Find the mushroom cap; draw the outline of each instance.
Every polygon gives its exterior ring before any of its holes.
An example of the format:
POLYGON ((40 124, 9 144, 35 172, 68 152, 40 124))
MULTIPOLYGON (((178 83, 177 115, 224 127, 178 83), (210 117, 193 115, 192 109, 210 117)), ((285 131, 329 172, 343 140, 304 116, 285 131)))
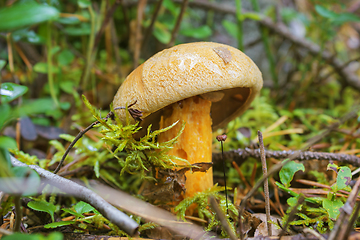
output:
MULTIPOLYGON (((248 108, 250 104, 262 87, 263 83, 261 72, 252 60, 239 50, 230 46, 222 44, 210 42, 194 42, 196 43, 181 44, 157 53, 137 68, 128 76, 120 87, 114 98, 113 104, 114 108, 119 107, 124 107, 132 103, 137 99, 137 103, 132 107, 143 112, 143 119, 141 126, 146 126, 150 124, 157 128, 162 113, 162 109, 171 104, 193 96, 199 95, 205 98, 213 98, 210 93, 214 92, 218 95, 223 96, 220 101, 213 100, 211 114, 213 123, 212 128, 215 129, 223 127, 230 121, 240 115, 248 108)), ((125 124, 126 114, 124 110, 115 110, 121 121, 125 124)))

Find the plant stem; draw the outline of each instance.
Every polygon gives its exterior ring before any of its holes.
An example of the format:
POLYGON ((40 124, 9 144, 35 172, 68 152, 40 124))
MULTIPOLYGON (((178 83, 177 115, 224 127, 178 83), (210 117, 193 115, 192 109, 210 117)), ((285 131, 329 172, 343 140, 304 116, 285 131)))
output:
POLYGON ((188 5, 189 0, 184 0, 182 1, 181 10, 177 18, 177 20, 171 35, 171 39, 169 43, 168 42, 168 47, 172 47, 174 45, 177 34, 179 30, 182 19, 185 13, 186 9, 188 5))
MULTIPOLYGON (((223 172, 224 182, 225 190, 226 204, 227 210, 227 214, 229 214, 228 209, 228 198, 227 200, 228 196, 227 190, 226 179, 226 168, 224 156, 222 155, 223 168, 223 172)), ((221 148, 222 154, 223 154, 223 143, 221 140, 220 144, 221 142, 221 148)))
MULTIPOLYGON (((273 80, 275 89, 279 88, 278 87, 278 80, 276 72, 276 66, 274 57, 271 50, 268 35, 268 31, 262 26, 260 26, 260 30, 261 36, 264 46, 266 55, 269 62, 270 67, 270 71, 272 79, 273 80)), ((260 12, 260 8, 257 0, 253 0, 251 1, 253 9, 257 12, 260 12)))
POLYGON ((242 0, 236 0, 236 9, 237 27, 238 31, 237 33, 238 49, 242 51, 244 51, 243 38, 243 26, 242 24, 243 20, 241 14, 242 16, 242 0))
POLYGON ((85 90, 88 83, 89 76, 90 72, 90 69, 93 63, 94 59, 93 49, 95 40, 95 15, 93 9, 91 5, 89 5, 88 10, 89 10, 91 26, 91 32, 90 34, 88 46, 86 58, 86 64, 82 79, 82 89, 85 90))
POLYGON ((55 90, 53 74, 52 55, 52 44, 51 40, 52 32, 52 25, 51 21, 48 21, 47 24, 47 39, 46 43, 47 47, 47 69, 49 86, 50 94, 53 100, 57 107, 59 107, 59 103, 57 99, 55 90))
POLYGON ((16 195, 14 198, 15 206, 15 223, 14 230, 15 232, 19 232, 20 230, 21 221, 22 217, 22 214, 20 200, 21 200, 20 196, 16 195))
POLYGON ((143 39, 142 40, 141 48, 144 49, 144 46, 148 46, 146 44, 148 41, 152 33, 153 28, 159 13, 162 5, 163 0, 159 0, 156 5, 154 12, 152 15, 151 22, 149 26, 147 27, 145 35, 143 39))

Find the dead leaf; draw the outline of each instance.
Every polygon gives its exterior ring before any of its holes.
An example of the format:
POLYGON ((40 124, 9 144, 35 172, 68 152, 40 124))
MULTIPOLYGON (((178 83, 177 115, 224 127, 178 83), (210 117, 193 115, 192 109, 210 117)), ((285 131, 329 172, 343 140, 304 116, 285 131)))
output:
MULTIPOLYGON (((266 236, 268 235, 266 219, 266 214, 260 213, 256 213, 258 214, 252 214, 252 216, 258 218, 258 219, 263 222, 259 224, 255 232, 254 237, 261 236, 266 236)), ((271 224, 272 234, 274 236, 278 236, 282 230, 272 223, 271 224)), ((270 219, 271 221, 276 223, 278 221, 282 222, 280 217, 270 216, 270 219)))
POLYGON ((213 48, 213 50, 219 57, 223 59, 224 63, 227 64, 232 60, 232 56, 230 51, 225 47, 215 47, 217 48, 213 48))

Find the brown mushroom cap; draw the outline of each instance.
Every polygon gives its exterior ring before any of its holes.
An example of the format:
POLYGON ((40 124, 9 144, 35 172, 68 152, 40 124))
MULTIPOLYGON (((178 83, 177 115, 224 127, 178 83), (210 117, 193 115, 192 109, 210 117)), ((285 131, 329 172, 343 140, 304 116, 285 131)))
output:
MULTIPOLYGON (((156 54, 132 72, 126 79, 119 89, 113 100, 114 108, 119 107, 123 107, 132 103, 137 100, 135 108, 143 112, 144 120, 141 125, 146 126, 150 123, 154 125, 153 129, 157 128, 161 115, 161 109, 171 104, 190 97, 215 92, 220 92, 224 94, 221 100, 212 103, 211 114, 213 123, 212 128, 215 129, 226 126, 227 123, 244 112, 263 86, 262 75, 258 68, 250 58, 237 49, 227 45, 209 42, 195 42, 197 43, 181 44, 162 51, 156 54)), ((121 121, 125 122, 126 114, 124 110, 115 110, 121 121)))

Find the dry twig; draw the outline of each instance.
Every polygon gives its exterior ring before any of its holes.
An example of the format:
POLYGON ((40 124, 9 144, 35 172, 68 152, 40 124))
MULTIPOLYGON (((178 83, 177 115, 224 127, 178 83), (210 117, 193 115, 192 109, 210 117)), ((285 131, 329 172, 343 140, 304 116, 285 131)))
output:
POLYGON ((142 37, 142 23, 144 11, 147 3, 147 0, 140 0, 138 1, 137 14, 136 24, 135 41, 135 46, 133 60, 133 68, 135 69, 139 64, 140 53, 141 49, 142 37))
MULTIPOLYGON (((344 163, 351 164, 357 167, 360 167, 360 158, 354 155, 334 153, 318 152, 304 151, 298 150, 300 151, 279 151, 265 150, 265 154, 266 158, 285 159, 295 155, 298 156, 294 159, 302 161, 307 160, 331 160, 338 161, 344 163)), ((254 149, 246 148, 244 149, 240 149, 224 152, 224 157, 229 160, 234 161, 239 165, 240 165, 249 157, 260 159, 261 158, 260 149, 254 149)), ((213 153, 213 162, 217 163, 221 161, 221 153, 213 153)))
POLYGON ((84 201, 95 207, 102 215, 108 219, 117 226, 131 236, 136 235, 139 227, 137 223, 132 219, 128 216, 111 205, 100 196, 89 189, 78 184, 72 181, 59 176, 41 168, 35 165, 27 165, 19 161, 15 158, 11 156, 11 161, 14 166, 24 166, 29 167, 37 172, 42 178, 46 180, 46 183, 56 187, 61 191, 79 198, 84 201))
POLYGON ((145 35, 142 41, 142 49, 144 49, 144 47, 148 41, 150 36, 152 33, 153 27, 156 21, 156 20, 161 8, 163 0, 159 0, 157 4, 153 14, 152 15, 151 23, 150 24, 146 30, 145 35))
POLYGON ((180 14, 179 14, 174 28, 171 35, 171 39, 169 43, 168 44, 169 47, 173 46, 175 42, 176 37, 180 27, 181 22, 186 10, 189 0, 183 0, 182 3, 180 14))
MULTIPOLYGON (((267 224, 268 236, 272 236, 272 230, 270 220, 270 204, 269 189, 268 180, 267 178, 264 182, 264 183, 265 204, 266 220, 267 224)), ((258 135, 260 147, 261 160, 263 172, 263 175, 267 175, 267 167, 265 153, 263 138, 262 134, 259 130, 258 132, 258 135)))

